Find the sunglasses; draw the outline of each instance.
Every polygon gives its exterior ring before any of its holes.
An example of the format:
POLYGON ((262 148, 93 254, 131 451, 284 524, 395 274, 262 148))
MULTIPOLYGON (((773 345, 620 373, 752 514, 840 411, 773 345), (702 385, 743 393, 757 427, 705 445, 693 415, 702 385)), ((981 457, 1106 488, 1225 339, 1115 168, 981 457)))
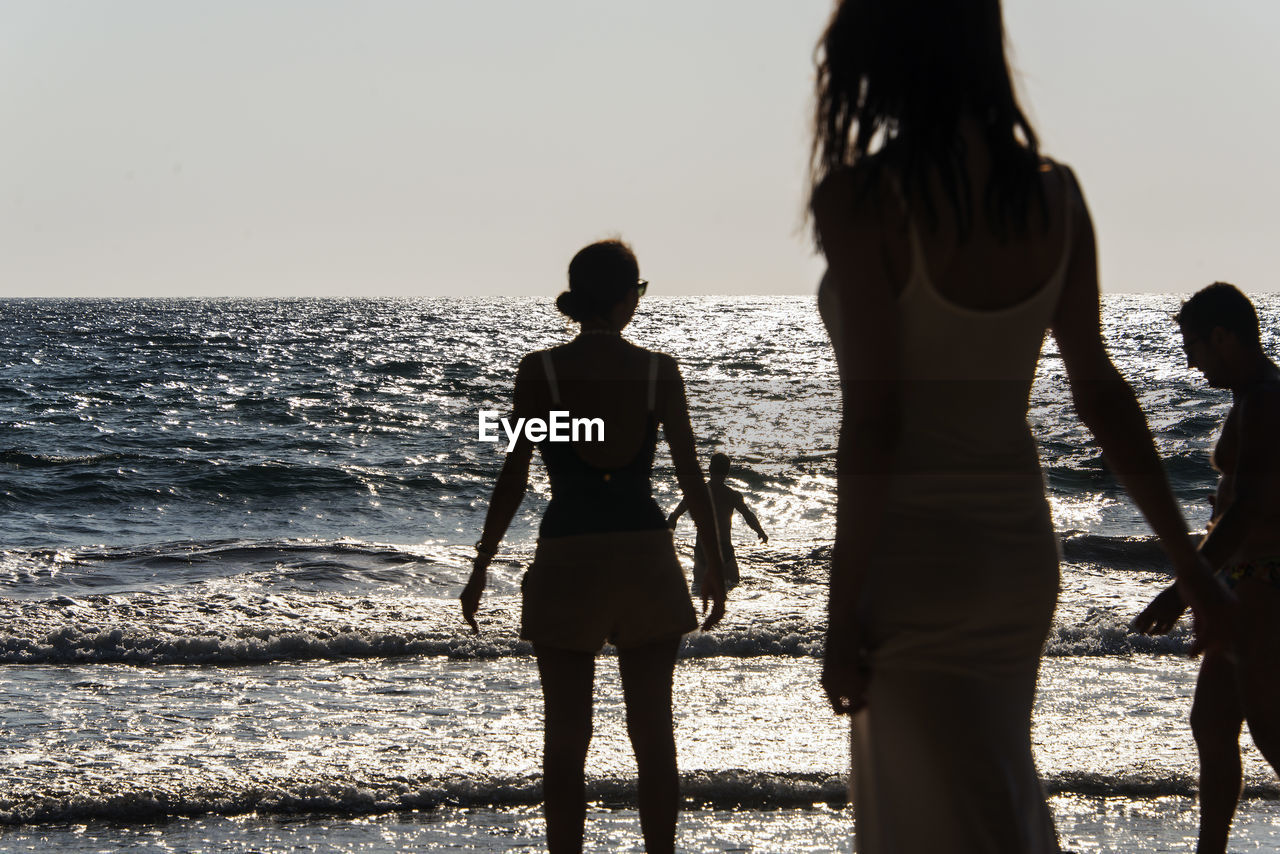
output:
POLYGON ((638 296, 643 297, 647 291, 648 281, 640 278, 635 286, 638 296))

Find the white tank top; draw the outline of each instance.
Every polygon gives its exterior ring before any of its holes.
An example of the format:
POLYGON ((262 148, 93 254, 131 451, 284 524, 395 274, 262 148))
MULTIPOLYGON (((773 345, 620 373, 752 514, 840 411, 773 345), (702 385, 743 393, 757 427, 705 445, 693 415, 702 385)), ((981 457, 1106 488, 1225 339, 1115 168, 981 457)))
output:
MULTIPOLYGON (((895 477, 891 496, 907 501, 926 498, 928 493, 943 493, 953 499, 968 495, 1010 490, 1025 494, 1016 484, 1042 491, 1036 448, 1027 423, 1029 395, 1045 333, 1052 320, 1066 275, 1072 240, 1069 190, 1062 257, 1046 281, 1028 297, 1010 307, 994 310, 971 309, 953 303, 938 292, 930 280, 916 226, 908 219, 911 267, 907 281, 897 297, 901 418, 896 473, 915 477, 895 477)), ((819 289, 818 307, 834 343, 841 341, 837 292, 824 280, 819 289)))

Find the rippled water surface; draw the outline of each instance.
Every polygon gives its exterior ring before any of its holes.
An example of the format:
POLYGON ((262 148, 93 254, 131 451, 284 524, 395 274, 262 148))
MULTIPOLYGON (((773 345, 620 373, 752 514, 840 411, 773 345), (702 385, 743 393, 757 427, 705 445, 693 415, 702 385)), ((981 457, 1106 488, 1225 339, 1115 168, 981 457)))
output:
MULTIPOLYGON (((197 839, 217 839, 228 850, 283 850, 322 834, 341 851, 428 848, 481 839, 483 850, 534 850, 541 834, 537 804, 541 698, 529 648, 517 639, 519 582, 549 490, 540 466, 494 568, 477 638, 463 632, 455 605, 502 453, 475 438, 479 409, 507 410, 517 358, 570 336, 548 301, 528 299, 0 301, 0 569, 0 823, 0 849, 27 850, 44 836, 67 850, 203 850, 197 839)), ((700 806, 682 824, 682 846, 704 850, 837 850, 847 838, 849 817, 842 809, 847 732, 820 704, 816 679, 832 521, 837 401, 833 358, 810 298, 648 298, 628 337, 679 358, 702 456, 721 449, 735 457, 734 479, 771 536, 763 546, 744 528, 735 532, 744 579, 721 629, 687 638, 676 676, 684 793, 700 806)), ((1073 414, 1059 358, 1048 341, 1030 410, 1064 551, 1062 598, 1046 650, 1034 739, 1065 839, 1078 850, 1174 851, 1194 828, 1194 751, 1185 722, 1195 664, 1185 661, 1186 627, 1160 640, 1129 635, 1125 623, 1169 579, 1166 565, 1073 414)), ((1109 297, 1104 312, 1114 359, 1136 388, 1189 519, 1203 521, 1215 476, 1206 457, 1228 401, 1185 368, 1169 297, 1109 297)), ((624 735, 614 661, 606 654, 598 673, 598 728, 592 749, 593 838, 599 847, 635 846, 634 764, 624 735)), ((1273 803, 1251 800, 1242 819, 1246 840, 1277 840, 1273 803)), ((1245 738, 1248 794, 1275 797, 1275 780, 1245 738)), ((675 505, 678 490, 662 445, 653 481, 661 504, 675 505)), ((1261 298, 1265 340, 1274 352, 1280 300, 1261 298)), ((676 534, 687 565, 693 533, 687 521, 676 534)))

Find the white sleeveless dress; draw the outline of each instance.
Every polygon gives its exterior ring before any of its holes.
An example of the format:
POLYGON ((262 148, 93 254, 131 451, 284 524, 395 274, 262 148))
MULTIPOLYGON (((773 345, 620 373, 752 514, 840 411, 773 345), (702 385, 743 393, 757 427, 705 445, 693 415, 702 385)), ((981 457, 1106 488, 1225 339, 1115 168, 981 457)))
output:
MULTIPOLYGON (((947 301, 930 283, 915 225, 909 222, 912 270, 898 300, 902 418, 897 460, 887 500, 886 526, 872 559, 861 615, 871 671, 866 708, 854 717, 853 778, 857 850, 863 854, 1056 854, 1060 849, 1031 753, 1030 721, 1039 661, 1057 600, 1058 553, 1035 445, 1026 420, 1029 394, 1044 337, 1063 285, 1071 240, 1069 215, 1063 256, 1049 280, 1024 301, 1001 311, 970 310, 947 301)), ((838 295, 824 279, 818 303, 833 342, 840 342, 838 295)))

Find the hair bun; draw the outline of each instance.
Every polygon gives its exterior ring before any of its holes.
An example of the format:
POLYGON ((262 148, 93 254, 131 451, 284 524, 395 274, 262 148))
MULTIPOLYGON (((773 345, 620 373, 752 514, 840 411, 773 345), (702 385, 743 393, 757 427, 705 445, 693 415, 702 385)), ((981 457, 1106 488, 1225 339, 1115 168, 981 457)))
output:
POLYGON ((567 290, 559 294, 555 302, 557 309, 571 320, 581 323, 584 307, 579 297, 567 290))

